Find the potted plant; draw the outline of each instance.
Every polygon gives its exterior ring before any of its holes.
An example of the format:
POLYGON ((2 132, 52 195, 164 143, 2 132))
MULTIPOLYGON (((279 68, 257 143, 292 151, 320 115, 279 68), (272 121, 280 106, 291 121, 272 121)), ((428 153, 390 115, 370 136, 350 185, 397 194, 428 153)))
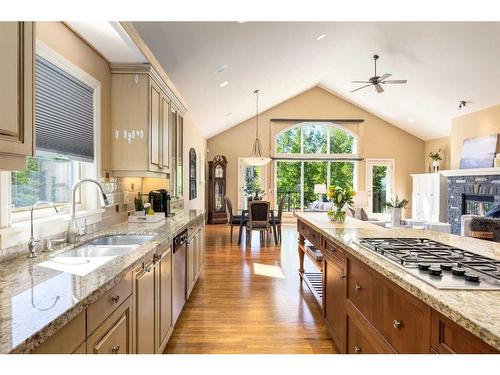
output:
POLYGON ((356 193, 350 186, 344 189, 331 185, 328 190, 328 197, 331 199, 332 203, 335 207, 335 211, 328 211, 327 214, 331 221, 341 223, 345 222, 346 213, 344 209, 345 205, 352 207, 354 203, 353 198, 356 193))
POLYGON ((399 227, 401 222, 402 212, 403 209, 407 206, 409 202, 407 199, 401 199, 400 201, 398 195, 396 195, 395 199, 391 199, 390 201, 386 203, 386 207, 390 209, 391 215, 391 226, 394 227, 399 227))
POLYGON ((433 172, 436 173, 439 171, 440 163, 440 162, 442 159, 441 153, 441 149, 438 149, 438 151, 433 151, 428 154, 428 157, 432 160, 433 172))

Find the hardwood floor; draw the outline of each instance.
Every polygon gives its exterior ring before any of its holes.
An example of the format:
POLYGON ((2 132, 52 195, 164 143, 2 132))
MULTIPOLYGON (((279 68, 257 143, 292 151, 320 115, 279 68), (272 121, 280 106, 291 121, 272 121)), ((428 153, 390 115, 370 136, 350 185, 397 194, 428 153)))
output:
MULTIPOLYGON (((233 243, 229 242, 229 228, 225 225, 206 225, 206 239, 205 264, 203 272, 177 323, 165 353, 300 353, 336 353, 337 349, 331 339, 323 322, 320 309, 306 285, 300 282, 298 272, 297 234, 296 225, 284 225, 282 246, 260 244, 258 232, 253 234, 251 246, 246 244, 244 236, 241 247, 237 245, 237 232, 233 239, 233 243)), ((314 270, 314 266, 308 262, 306 269, 314 270)))

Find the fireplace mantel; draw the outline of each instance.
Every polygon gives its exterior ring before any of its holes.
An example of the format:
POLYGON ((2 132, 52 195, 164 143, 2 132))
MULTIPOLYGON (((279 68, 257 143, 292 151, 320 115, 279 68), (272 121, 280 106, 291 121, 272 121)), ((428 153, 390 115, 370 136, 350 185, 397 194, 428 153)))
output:
POLYGON ((441 174, 447 177, 460 176, 477 176, 496 175, 500 175, 500 168, 496 167, 498 168, 482 168, 468 169, 446 170, 440 171, 441 174))

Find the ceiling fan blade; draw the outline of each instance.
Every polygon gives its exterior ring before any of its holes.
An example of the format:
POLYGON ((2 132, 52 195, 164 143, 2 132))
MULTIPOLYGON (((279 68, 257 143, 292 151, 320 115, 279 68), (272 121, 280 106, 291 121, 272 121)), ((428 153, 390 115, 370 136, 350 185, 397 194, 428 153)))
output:
POLYGON ((407 82, 407 80, 385 80, 387 81, 383 81, 380 83, 387 84, 406 84, 407 82))
POLYGON ((369 86, 371 86, 371 84, 367 84, 369 85, 365 85, 351 91, 350 91, 351 93, 356 91, 360 90, 369 86))
POLYGON ((372 82, 368 81, 351 81, 351 83, 367 83, 367 84, 372 82))
POLYGON ((392 76, 392 74, 388 73, 387 73, 383 75, 379 78, 379 81, 383 81, 392 76))
POLYGON ((373 85, 375 86, 377 92, 380 93, 384 92, 384 89, 378 84, 373 85))

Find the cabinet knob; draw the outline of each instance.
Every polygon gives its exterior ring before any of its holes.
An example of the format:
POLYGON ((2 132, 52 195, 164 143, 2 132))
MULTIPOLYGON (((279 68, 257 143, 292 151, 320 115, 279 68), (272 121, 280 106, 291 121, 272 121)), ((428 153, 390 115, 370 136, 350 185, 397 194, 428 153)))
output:
POLYGON ((117 303, 118 303, 118 302, 120 298, 120 297, 119 295, 115 295, 113 296, 112 296, 111 300, 113 301, 111 302, 117 303))
POLYGON ((115 345, 117 346, 113 346, 111 352, 112 350, 112 354, 118 354, 120 347, 119 345, 115 345))
POLYGON ((401 327, 402 323, 401 321, 397 320, 393 320, 393 327, 397 329, 401 327))
POLYGON ((361 288, 361 286, 360 285, 356 283, 355 286, 356 291, 360 290, 361 288))
POLYGON ((357 346, 354 347, 354 352, 357 353, 361 353, 362 351, 361 347, 357 346))
POLYGON ((340 279, 345 279, 346 277, 346 275, 340 275, 340 279))

